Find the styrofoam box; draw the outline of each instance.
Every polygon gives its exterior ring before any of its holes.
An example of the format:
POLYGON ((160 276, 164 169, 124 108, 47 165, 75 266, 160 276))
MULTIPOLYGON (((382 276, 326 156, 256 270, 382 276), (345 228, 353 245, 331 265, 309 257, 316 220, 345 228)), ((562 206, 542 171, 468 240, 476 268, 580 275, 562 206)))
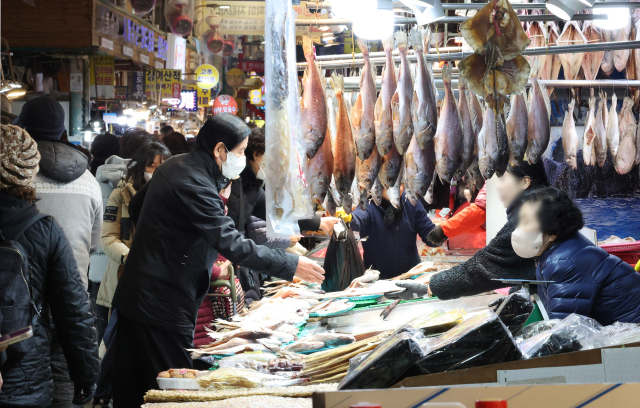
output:
POLYGON ((157 378, 157 382, 160 389, 181 390, 199 390, 200 388, 198 383, 195 379, 187 378, 157 378))

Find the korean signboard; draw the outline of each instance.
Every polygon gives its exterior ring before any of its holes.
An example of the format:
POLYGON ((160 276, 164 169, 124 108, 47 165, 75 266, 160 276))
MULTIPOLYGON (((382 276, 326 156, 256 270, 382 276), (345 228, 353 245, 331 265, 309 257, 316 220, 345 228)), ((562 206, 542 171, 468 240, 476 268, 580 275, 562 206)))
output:
POLYGON ((195 72, 196 76, 196 83, 199 88, 210 89, 216 86, 219 80, 219 74, 217 69, 213 65, 205 64, 198 67, 195 72))
POLYGON ((91 59, 90 78, 91 88, 91 97, 114 97, 114 57, 110 56, 93 56, 91 59), (97 96, 96 93, 96 87, 97 89, 97 96))
POLYGON ((220 95, 214 100, 213 111, 213 115, 224 112, 230 113, 234 115, 238 112, 238 108, 236 100, 232 97, 228 95, 220 95))
POLYGON ((156 88, 160 87, 159 91, 160 99, 181 99, 181 82, 182 72, 178 69, 160 69, 156 71, 156 88))
POLYGON ((248 72, 264 72, 265 68, 265 66, 264 61, 244 60, 239 60, 238 63, 238 68, 243 71, 248 72))
POLYGON ((144 80, 145 84, 145 96, 150 100, 155 101, 157 100, 156 77, 156 70, 150 69, 144 72, 145 76, 144 80))

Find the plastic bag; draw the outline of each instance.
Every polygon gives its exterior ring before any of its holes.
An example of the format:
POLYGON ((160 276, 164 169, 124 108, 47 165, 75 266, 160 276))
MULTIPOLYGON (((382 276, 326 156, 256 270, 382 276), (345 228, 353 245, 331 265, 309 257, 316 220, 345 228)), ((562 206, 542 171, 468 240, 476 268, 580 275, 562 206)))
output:
POLYGON ((529 358, 540 357, 574 351, 587 350, 599 347, 602 342, 603 337, 601 332, 603 328, 600 324, 593 319, 583 316, 575 314, 571 314, 555 325, 552 329, 544 331, 519 344, 519 347, 524 357, 529 358))
POLYGON ((418 341, 422 336, 421 332, 413 330, 391 336, 372 351, 340 382, 338 389, 370 389, 387 388, 395 384, 410 367, 423 356, 418 341))
POLYGON ((463 309, 454 309, 445 313, 441 310, 437 310, 427 315, 421 316, 407 322, 405 326, 408 326, 414 329, 420 329, 425 337, 446 332, 461 323, 466 313, 463 309))
POLYGON ((355 369, 371 352, 367 351, 369 352, 363 352, 358 354, 350 359, 349 362, 348 373, 349 373, 355 369))
POLYGON ((180 36, 185 36, 191 34, 193 27, 194 6, 192 0, 165 0, 164 14, 167 24, 171 31, 173 33, 180 36))
POLYGON ((562 320, 556 319, 551 320, 545 320, 533 323, 523 328, 519 334, 516 338, 516 342, 519 344, 524 341, 529 339, 534 336, 548 330, 552 329, 557 324, 562 320))
POLYGON ((526 288, 522 288, 516 292, 512 293, 505 298, 495 310, 502 321, 509 329, 513 336, 517 334, 522 328, 534 309, 534 305, 531 300, 531 296, 526 288))
POLYGON ((335 234, 332 234, 326 253, 324 266, 325 272, 325 278, 321 288, 327 292, 336 292, 346 290, 354 279, 363 275, 365 271, 365 266, 358 247, 358 243, 351 229, 346 228, 346 239, 342 240, 338 239, 335 234))
POLYGON ((287 237, 300 234, 297 219, 313 217, 306 166, 307 162, 305 149, 302 145, 302 137, 297 68, 296 62, 295 14, 292 8, 291 0, 274 0, 266 3, 265 16, 266 23, 265 40, 265 61, 266 117, 265 161, 267 178, 266 183, 267 236, 271 238, 276 237, 287 237))
POLYGON ((487 310, 479 313, 469 315, 457 326, 447 332, 430 344, 430 352, 414 366, 418 374, 429 374, 518 360, 522 355, 515 342, 509 330, 494 312, 487 310))
POLYGON ((225 390, 241 388, 284 387, 294 385, 303 382, 303 379, 290 380, 274 375, 260 373, 252 369, 234 368, 220 368, 220 369, 212 371, 196 379, 202 390, 225 390))

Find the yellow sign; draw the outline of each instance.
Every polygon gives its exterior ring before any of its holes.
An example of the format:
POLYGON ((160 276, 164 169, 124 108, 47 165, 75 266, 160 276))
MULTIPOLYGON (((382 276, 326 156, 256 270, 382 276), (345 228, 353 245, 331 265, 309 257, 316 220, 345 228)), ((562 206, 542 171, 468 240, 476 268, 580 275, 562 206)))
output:
POLYGON ((91 59, 91 65, 90 80, 91 85, 101 85, 114 86, 114 57, 110 56, 93 56, 91 59))
POLYGON ((259 106, 263 105, 262 94, 262 90, 260 89, 256 89, 258 90, 250 90, 249 95, 250 103, 254 105, 259 105, 259 106))
POLYGON ((216 98, 214 93, 212 96, 212 89, 205 89, 192 85, 185 86, 185 90, 197 90, 197 105, 200 109, 200 107, 210 107, 210 101, 216 98))
POLYGON ((238 88, 244 84, 246 77, 245 73, 241 70, 237 68, 233 68, 226 73, 226 80, 228 85, 234 88, 238 88))
POLYGON ((208 64, 200 65, 196 70, 196 83, 199 88, 210 89, 216 86, 219 80, 219 74, 217 69, 213 66, 208 64))
POLYGON ((181 81, 182 71, 179 69, 160 69, 156 71, 156 86, 159 90, 160 99, 181 99, 181 81))
POLYGON ((150 70, 145 71, 145 94, 148 100, 157 101, 156 84, 156 71, 152 69, 148 69, 150 70))

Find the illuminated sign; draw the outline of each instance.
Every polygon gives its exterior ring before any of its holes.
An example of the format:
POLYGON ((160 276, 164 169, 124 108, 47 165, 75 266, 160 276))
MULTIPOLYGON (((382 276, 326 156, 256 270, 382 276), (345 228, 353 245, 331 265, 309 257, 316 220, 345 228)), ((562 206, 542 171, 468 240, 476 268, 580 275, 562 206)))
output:
POLYGON ((181 92, 181 101, 178 108, 188 111, 197 111, 198 107, 197 106, 197 92, 194 90, 187 90, 181 92))

